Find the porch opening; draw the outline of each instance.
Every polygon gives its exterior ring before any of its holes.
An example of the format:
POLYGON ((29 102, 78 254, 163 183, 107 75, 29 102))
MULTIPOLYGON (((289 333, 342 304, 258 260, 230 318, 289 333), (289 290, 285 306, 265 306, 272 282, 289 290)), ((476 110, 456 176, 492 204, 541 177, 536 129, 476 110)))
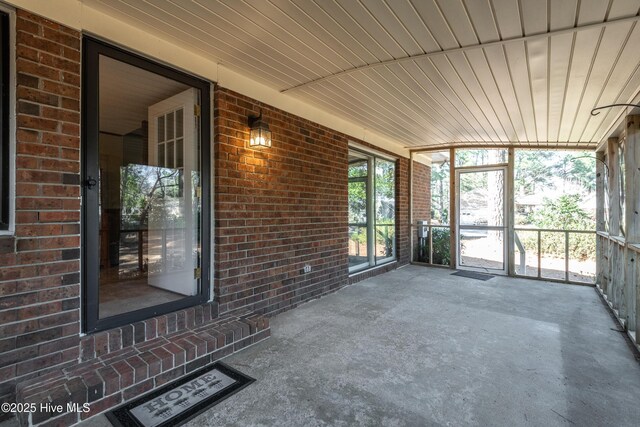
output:
POLYGON ((596 159, 592 152, 574 151, 493 148, 489 149, 453 149, 439 152, 415 153, 412 164, 419 175, 421 167, 429 167, 429 180, 412 178, 412 213, 413 263, 447 266, 480 272, 584 284, 594 284, 596 275, 596 159), (423 194, 428 194, 430 213, 419 207, 423 194))

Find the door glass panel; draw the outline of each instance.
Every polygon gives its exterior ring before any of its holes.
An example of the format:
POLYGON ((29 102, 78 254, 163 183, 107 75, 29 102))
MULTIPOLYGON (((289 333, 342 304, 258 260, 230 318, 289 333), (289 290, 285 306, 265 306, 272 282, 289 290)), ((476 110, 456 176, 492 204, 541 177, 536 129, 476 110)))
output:
POLYGON ((164 135, 165 137, 165 117, 160 115, 157 119, 157 142, 161 142, 165 140, 164 135))
POLYGON ((494 170, 492 171, 483 171, 460 173, 460 225, 483 226, 504 226, 504 170, 494 170))
POLYGON ((348 183, 349 201, 349 224, 364 224, 366 227, 367 218, 366 207, 366 194, 367 188, 366 181, 358 181, 354 182, 352 181, 348 183))
POLYGON ((157 150, 158 152, 158 160, 157 162, 158 166, 164 166, 165 164, 165 144, 158 144, 157 150))
POLYGON ((459 229, 458 242, 459 258, 458 263, 460 267, 467 267, 487 271, 492 270, 505 271, 505 217, 504 212, 505 200, 504 169, 490 170, 460 171, 458 175, 459 183, 458 203, 459 207, 459 229))
POLYGON ((176 168, 181 168, 183 165, 184 154, 183 149, 183 141, 184 140, 180 139, 176 141, 176 168))
POLYGON ((394 256, 395 246, 394 248, 395 234, 395 225, 376 225, 376 260, 388 258, 394 256))
POLYGON ((167 143, 167 153, 166 166, 169 167, 174 167, 174 142, 172 141, 167 143))
POLYGON ((391 261, 395 258, 396 246, 395 237, 395 162, 379 158, 353 150, 349 152, 348 187, 349 253, 349 270, 353 271, 391 261))
POLYGON ((357 159, 350 162, 349 169, 348 196, 349 245, 349 267, 355 267, 368 264, 369 260, 367 223, 368 219, 367 210, 367 181, 368 161, 365 159, 357 159))
POLYGON ((176 122, 175 129, 176 127, 175 133, 175 137, 180 139, 183 135, 183 111, 184 110, 180 109, 176 111, 176 122))
POLYGON ((376 222, 375 230, 376 248, 375 250, 376 260, 384 259, 395 256, 395 162, 377 158, 375 160, 375 218, 376 222))
POLYGON ((460 229, 460 266, 491 270, 504 270, 504 232, 501 230, 476 230, 460 229))
POLYGON ((368 263, 368 251, 367 228, 360 226, 349 226, 349 267, 353 267, 368 263))
POLYGON ((457 149, 455 155, 455 163, 456 167, 483 166, 507 163, 508 153, 507 149, 457 149))
POLYGON ((100 264, 99 275, 99 319, 173 301, 197 294, 201 249, 199 217, 201 208, 200 199, 195 196, 195 187, 200 185, 198 134, 193 106, 199 103, 199 91, 189 86, 101 55, 99 62, 99 168, 100 172, 99 229, 100 264), (177 128, 182 136, 178 143, 174 138, 177 128))
POLYGON ((174 137, 174 113, 172 112, 167 115, 166 124, 167 128, 166 129, 166 139, 171 141, 174 137))

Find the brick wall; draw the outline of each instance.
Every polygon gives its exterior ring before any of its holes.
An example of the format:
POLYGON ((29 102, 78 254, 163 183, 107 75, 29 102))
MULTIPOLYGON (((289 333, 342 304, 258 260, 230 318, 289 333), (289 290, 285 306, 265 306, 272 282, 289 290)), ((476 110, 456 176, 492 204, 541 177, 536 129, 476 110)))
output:
POLYGON ((425 220, 429 221, 430 217, 431 187, 431 168, 419 162, 413 161, 413 180, 412 184, 413 194, 413 215, 414 221, 425 220))
POLYGON ((409 212, 409 159, 404 158, 400 158, 396 164, 396 230, 397 240, 396 238, 398 265, 401 266, 407 264, 411 261, 411 255, 409 233, 410 233, 409 212))
POLYGON ((77 361, 79 330, 80 182, 79 98, 80 94, 80 34, 57 24, 18 10, 16 28, 17 132, 16 155, 16 237, 0 236, 0 402, 13 399, 15 383, 77 361))
POLYGON ((246 306, 261 313, 273 314, 343 286, 347 278, 347 137, 224 89, 218 88, 215 95, 215 257, 216 293, 219 297, 221 313, 246 306), (268 150, 247 149, 247 115, 259 113, 260 107, 272 130, 273 146, 268 150), (303 274, 305 264, 312 265, 311 273, 303 274))
MULTIPOLYGON (((230 91, 217 87, 215 95, 215 256, 216 294, 219 299, 221 313, 241 308, 248 308, 263 314, 274 314, 338 289, 348 283, 347 222, 347 156, 350 137, 230 91), (247 116, 261 110, 272 131, 273 145, 269 150, 247 149, 247 116), (312 273, 303 274, 304 264, 312 265, 312 273)), ((397 201, 398 264, 409 262, 408 225, 408 159, 400 159, 397 165, 397 187, 400 195, 397 201)))

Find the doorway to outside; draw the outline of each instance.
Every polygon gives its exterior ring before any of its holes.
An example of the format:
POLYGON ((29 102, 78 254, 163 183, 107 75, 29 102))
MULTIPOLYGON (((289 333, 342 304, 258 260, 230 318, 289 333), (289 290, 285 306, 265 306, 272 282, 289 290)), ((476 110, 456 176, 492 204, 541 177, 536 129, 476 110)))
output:
POLYGON ((84 155, 83 226, 84 230, 83 283, 86 295, 85 332, 108 329, 202 303, 209 299, 208 275, 209 231, 208 176, 208 139, 209 83, 87 37, 84 42, 85 65, 84 76, 86 81, 83 150, 84 155))
POLYGON ((507 239, 506 186, 507 166, 492 166, 488 167, 471 167, 456 169, 456 228, 457 232, 456 243, 456 268, 495 274, 507 274, 507 239))

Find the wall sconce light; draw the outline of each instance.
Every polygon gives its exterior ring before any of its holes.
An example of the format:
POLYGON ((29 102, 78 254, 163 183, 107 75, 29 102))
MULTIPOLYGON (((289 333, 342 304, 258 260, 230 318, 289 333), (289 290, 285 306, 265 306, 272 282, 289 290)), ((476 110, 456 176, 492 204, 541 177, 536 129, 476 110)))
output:
POLYGON ((267 123, 263 121, 262 116, 262 110, 260 110, 260 116, 248 116, 248 122, 250 129, 250 137, 249 146, 256 148, 271 148, 271 132, 269 127, 267 123))

